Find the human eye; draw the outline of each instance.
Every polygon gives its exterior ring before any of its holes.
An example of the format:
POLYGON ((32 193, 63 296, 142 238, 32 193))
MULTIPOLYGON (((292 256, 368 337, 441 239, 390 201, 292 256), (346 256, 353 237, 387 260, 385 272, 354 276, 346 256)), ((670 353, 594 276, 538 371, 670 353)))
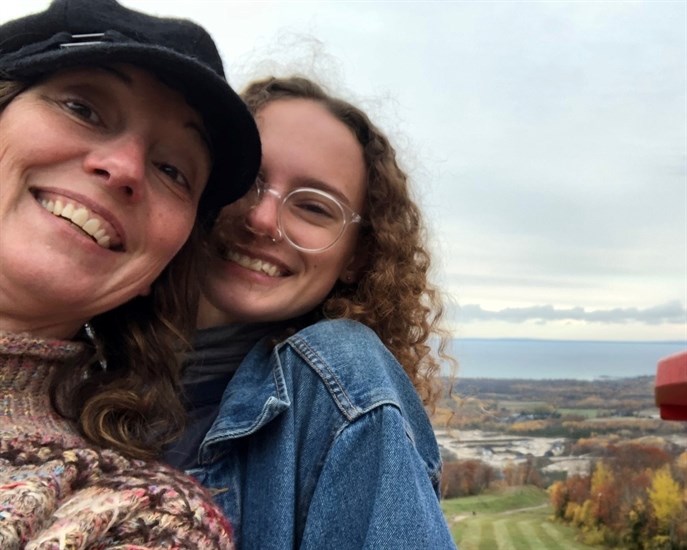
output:
POLYGON ((161 162, 156 164, 157 168, 166 178, 170 180, 175 184, 190 190, 191 186, 188 179, 181 170, 170 164, 161 162))
POLYGON ((77 117, 94 125, 100 125, 103 123, 102 119, 98 114, 94 108, 90 106, 87 102, 81 99, 73 98, 62 99, 61 103, 66 110, 77 117))
POLYGON ((302 217, 317 223, 328 223, 332 221, 337 220, 341 217, 341 210, 333 200, 323 195, 306 192, 294 193, 289 201, 292 208, 302 217))

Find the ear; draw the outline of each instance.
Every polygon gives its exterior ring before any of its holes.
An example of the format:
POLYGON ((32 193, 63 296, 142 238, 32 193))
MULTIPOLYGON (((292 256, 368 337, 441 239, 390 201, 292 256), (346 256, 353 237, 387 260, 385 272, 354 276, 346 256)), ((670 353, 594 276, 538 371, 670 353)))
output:
POLYGON ((339 279, 342 283, 349 285, 358 282, 363 270, 367 264, 367 254, 360 250, 357 250, 352 256, 340 274, 339 279))

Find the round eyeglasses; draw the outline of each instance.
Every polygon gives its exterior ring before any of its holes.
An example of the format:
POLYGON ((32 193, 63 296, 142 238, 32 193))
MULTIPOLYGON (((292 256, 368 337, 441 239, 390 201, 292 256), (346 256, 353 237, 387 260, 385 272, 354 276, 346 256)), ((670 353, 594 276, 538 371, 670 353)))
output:
POLYGON ((251 209, 255 207, 269 194, 279 201, 277 219, 279 232, 294 248, 306 252, 321 252, 331 247, 340 239, 348 225, 362 222, 362 217, 330 193, 314 188, 300 187, 292 190, 285 195, 268 187, 266 183, 258 180, 245 196, 251 209))

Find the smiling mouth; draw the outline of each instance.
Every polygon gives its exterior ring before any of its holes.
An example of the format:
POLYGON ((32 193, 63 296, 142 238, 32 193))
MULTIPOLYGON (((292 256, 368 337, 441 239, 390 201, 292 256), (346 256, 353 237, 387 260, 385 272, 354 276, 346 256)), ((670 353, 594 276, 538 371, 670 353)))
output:
POLYGON ((110 224, 83 206, 63 199, 50 199, 43 197, 36 197, 39 204, 47 211, 58 217, 68 220, 101 247, 113 251, 123 251, 123 245, 119 237, 110 224))
POLYGON ((279 267, 269 262, 248 256, 237 252, 233 250, 225 250, 222 256, 226 260, 231 261, 249 270, 265 274, 271 277, 278 277, 286 275, 279 267))

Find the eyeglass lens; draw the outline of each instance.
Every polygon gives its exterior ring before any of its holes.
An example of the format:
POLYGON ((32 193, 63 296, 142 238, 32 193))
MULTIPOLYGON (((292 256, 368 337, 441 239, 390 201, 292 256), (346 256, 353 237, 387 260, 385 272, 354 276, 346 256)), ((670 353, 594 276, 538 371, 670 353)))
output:
POLYGON ((279 214, 282 231, 289 240, 298 247, 308 250, 319 250, 329 247, 339 238, 345 226, 346 221, 344 212, 340 204, 326 195, 308 190, 296 190, 288 195, 281 206, 279 214))

